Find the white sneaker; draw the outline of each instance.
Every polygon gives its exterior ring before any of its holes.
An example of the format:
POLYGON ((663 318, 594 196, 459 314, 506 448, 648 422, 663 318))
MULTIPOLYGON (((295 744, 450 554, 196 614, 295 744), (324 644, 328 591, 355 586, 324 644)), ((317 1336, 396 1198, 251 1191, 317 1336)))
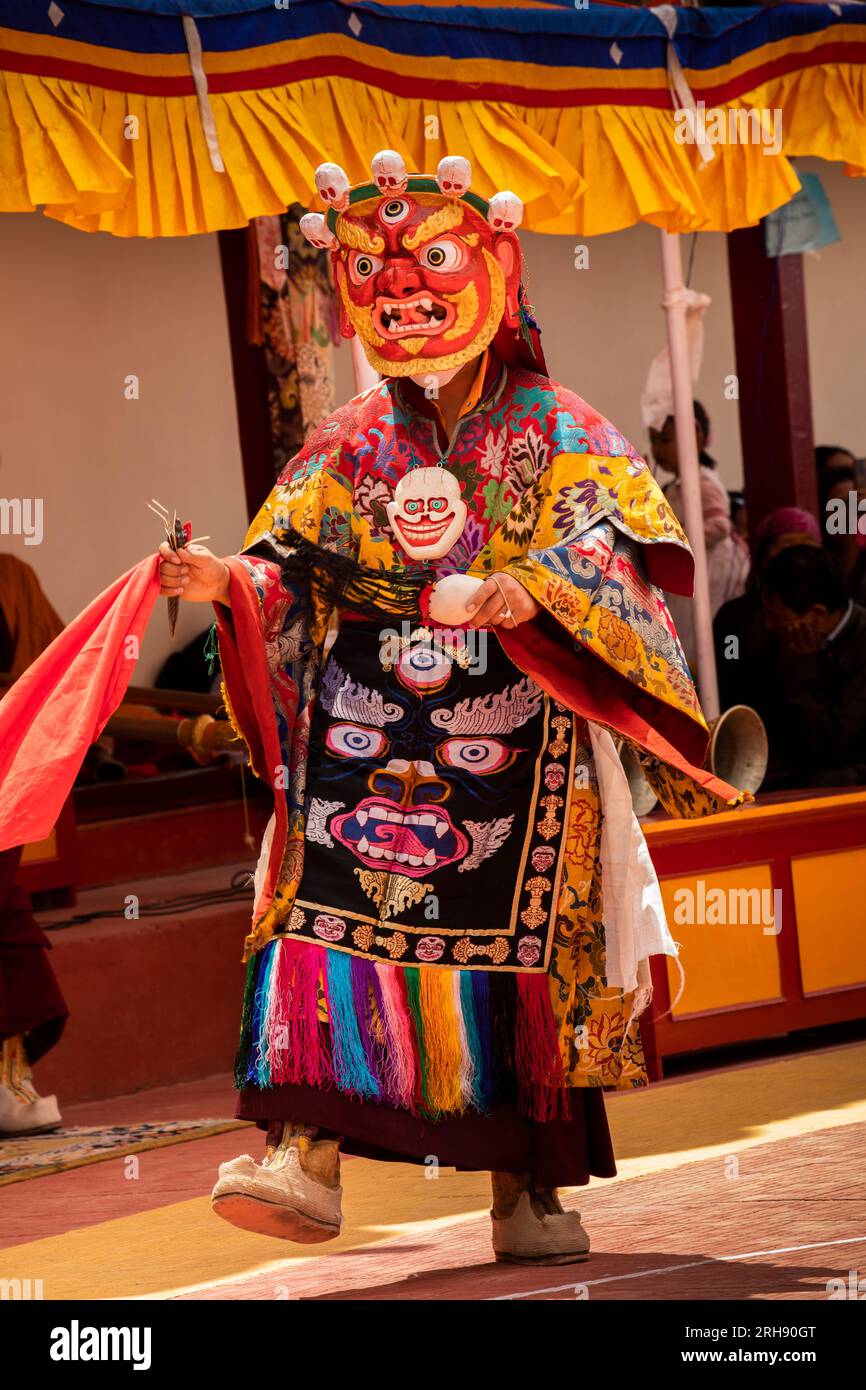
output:
POLYGON ((582 1226, 579 1213, 561 1210, 539 1216, 533 1208, 529 1191, 523 1191, 512 1215, 506 1218, 496 1218, 491 1211, 493 1247, 497 1261, 527 1264, 553 1265, 583 1262, 589 1258, 590 1242, 588 1234, 582 1226))
POLYGON ((301 1243, 319 1243, 336 1238, 340 1232, 342 1220, 341 1205, 342 1187, 329 1188, 308 1175, 301 1166, 298 1148, 293 1145, 260 1165, 250 1155, 243 1155, 219 1166, 219 1177, 212 1194, 213 1210, 222 1218, 243 1229, 301 1243))
POLYGON ((49 1131, 60 1127, 61 1119, 56 1096, 42 1097, 35 1095, 32 1099, 0 1083, 0 1134, 8 1136, 22 1136, 49 1131))

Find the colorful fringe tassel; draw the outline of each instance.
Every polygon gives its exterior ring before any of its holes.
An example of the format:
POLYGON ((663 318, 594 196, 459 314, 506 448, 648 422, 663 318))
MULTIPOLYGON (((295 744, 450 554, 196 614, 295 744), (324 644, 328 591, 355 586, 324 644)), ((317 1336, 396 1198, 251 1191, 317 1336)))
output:
POLYGON ((568 1094, 564 1083, 547 976, 415 967, 400 968, 287 938, 277 938, 251 960, 248 970, 235 1084, 267 1088, 283 1084, 334 1086, 347 1094, 433 1118, 474 1109, 485 1113, 497 1101, 516 1100, 522 1112, 542 1122, 568 1112, 568 1094), (320 997, 327 1003, 327 1024, 320 1020, 320 997))

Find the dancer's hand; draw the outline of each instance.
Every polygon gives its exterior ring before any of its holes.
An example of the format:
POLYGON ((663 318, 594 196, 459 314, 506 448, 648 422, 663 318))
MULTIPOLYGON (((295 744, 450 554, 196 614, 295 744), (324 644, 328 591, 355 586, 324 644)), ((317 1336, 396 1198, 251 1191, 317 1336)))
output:
POLYGON ((509 574, 497 573, 490 576, 477 591, 467 609, 470 614, 468 625, 474 627, 505 627, 512 628, 535 617, 539 610, 539 605, 519 581, 509 574))
POLYGON ((217 557, 203 545, 195 544, 173 551, 166 541, 159 546, 160 563, 160 594, 167 597, 176 597, 195 602, 215 601, 228 604, 229 586, 229 570, 225 562, 217 557))

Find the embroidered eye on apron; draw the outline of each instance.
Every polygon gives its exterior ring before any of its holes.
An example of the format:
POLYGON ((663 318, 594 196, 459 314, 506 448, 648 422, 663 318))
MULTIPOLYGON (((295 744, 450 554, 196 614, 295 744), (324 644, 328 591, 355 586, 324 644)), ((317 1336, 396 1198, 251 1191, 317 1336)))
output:
POLYGON ((334 950, 395 964, 545 972, 550 957, 575 756, 572 715, 509 662, 493 632, 418 628, 384 631, 380 624, 349 619, 343 623, 324 670, 311 729, 304 870, 294 906, 278 933, 309 939, 334 950))

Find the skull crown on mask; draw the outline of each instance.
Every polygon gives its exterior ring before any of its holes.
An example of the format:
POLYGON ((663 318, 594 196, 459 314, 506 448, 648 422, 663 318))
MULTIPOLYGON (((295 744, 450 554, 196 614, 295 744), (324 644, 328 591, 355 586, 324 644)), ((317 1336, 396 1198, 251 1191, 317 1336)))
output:
POLYGON ((308 213, 301 221, 302 232, 314 246, 330 249, 341 303, 341 330, 347 338, 357 333, 369 361, 382 375, 420 377, 425 371, 442 372, 457 369, 480 354, 490 344, 503 320, 512 327, 518 323, 521 256, 515 230, 522 217, 522 205, 514 193, 495 194, 486 217, 466 197, 472 179, 469 161, 460 156, 446 156, 440 163, 436 177, 438 192, 415 188, 424 176, 408 176, 400 154, 386 149, 372 160, 373 184, 369 195, 351 202, 348 178, 338 166, 329 163, 316 170, 316 189, 332 214, 308 213))

